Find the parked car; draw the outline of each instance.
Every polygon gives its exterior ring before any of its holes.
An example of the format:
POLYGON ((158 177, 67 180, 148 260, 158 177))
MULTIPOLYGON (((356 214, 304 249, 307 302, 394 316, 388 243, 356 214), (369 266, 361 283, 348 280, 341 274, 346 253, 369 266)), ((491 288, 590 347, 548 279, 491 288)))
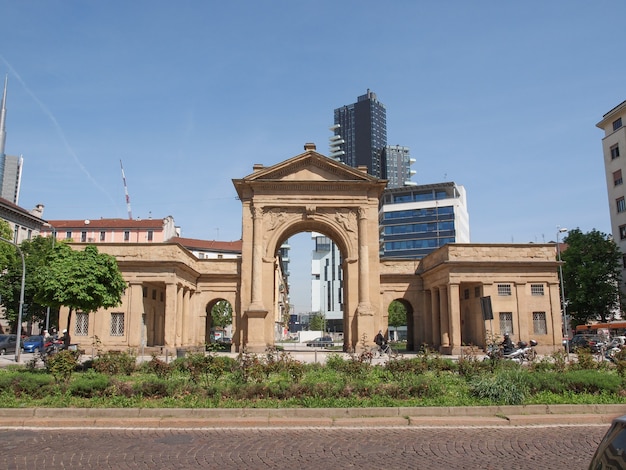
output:
POLYGON ((22 346, 24 352, 35 353, 39 352, 44 350, 44 337, 41 335, 34 335, 27 338, 23 341, 23 348, 22 346))
POLYGON ((4 334, 0 336, 0 355, 4 355, 8 353, 16 353, 17 335, 13 334, 4 334))
POLYGON ((570 352, 575 352, 579 349, 586 348, 593 352, 597 352, 598 346, 603 344, 604 339, 598 335, 592 335, 576 334, 569 342, 569 348, 570 352))
POLYGON ((626 468, 626 452, 623 451, 626 447, 626 415, 613 419, 611 426, 606 433, 596 450, 589 466, 589 470, 614 469, 622 469, 626 468))
POLYGON ((624 348, 626 345, 626 336, 614 336, 611 340, 608 347, 611 348, 624 348))
POLYGON ((334 343, 332 337, 328 336, 323 336, 325 337, 320 337, 316 338, 313 340, 306 343, 307 347, 329 347, 333 346, 334 343))

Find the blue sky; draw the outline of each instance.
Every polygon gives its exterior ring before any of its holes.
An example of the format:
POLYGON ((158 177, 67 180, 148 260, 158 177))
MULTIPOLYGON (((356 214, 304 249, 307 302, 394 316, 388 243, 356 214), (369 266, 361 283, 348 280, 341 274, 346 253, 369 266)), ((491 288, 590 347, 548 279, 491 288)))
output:
MULTIPOLYGON (((556 239, 556 226, 611 232, 601 146, 602 132, 594 126, 604 114, 626 98, 623 19, 626 15, 626 2, 618 1, 389 1, 178 1, 0 0, 0 73, 9 75, 6 153, 25 156, 20 205, 28 210, 42 202, 45 219, 128 217, 120 166, 122 160, 134 218, 173 216, 186 238, 235 240, 241 237, 241 206, 231 180, 250 174, 254 163, 271 165, 301 153, 305 142, 315 142, 318 150, 326 155, 334 108, 351 103, 370 88, 387 108, 388 142, 410 147, 418 184, 453 181, 467 189, 472 243, 548 242, 556 239)), ((298 311, 308 309, 308 236, 301 235, 291 242, 304 264, 292 266, 292 299, 298 311)))

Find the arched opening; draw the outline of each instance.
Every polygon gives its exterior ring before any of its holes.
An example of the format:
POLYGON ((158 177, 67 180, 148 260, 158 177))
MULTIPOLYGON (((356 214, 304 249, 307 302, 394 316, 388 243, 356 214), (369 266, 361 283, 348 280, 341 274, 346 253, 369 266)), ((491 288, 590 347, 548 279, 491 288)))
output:
POLYGON ((278 311, 286 303, 288 307, 283 338, 287 336, 305 338, 306 334, 297 334, 302 331, 315 331, 321 336, 331 336, 336 343, 342 343, 344 339, 344 332, 347 327, 344 297, 344 256, 340 247, 327 229, 319 228, 324 231, 313 231, 309 230, 292 233, 293 229, 285 232, 285 240, 279 243, 277 255, 280 259, 281 269, 284 279, 277 278, 277 282, 287 287, 285 292, 278 292, 275 302, 275 307, 278 311))
POLYGON ((219 298, 213 300, 206 305, 205 338, 205 344, 217 343, 230 346, 232 339, 233 308, 229 301, 219 298))
POLYGON ((388 328, 388 336, 390 340, 406 343, 406 350, 413 350, 414 346, 413 341, 414 334, 413 333, 413 308, 410 302, 402 298, 397 298, 390 303, 387 310, 388 328))

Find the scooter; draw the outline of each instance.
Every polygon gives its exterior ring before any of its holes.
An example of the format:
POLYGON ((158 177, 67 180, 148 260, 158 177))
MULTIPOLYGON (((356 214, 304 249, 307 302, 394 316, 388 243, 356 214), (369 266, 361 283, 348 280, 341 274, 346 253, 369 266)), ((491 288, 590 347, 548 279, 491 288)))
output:
POLYGON ((487 348, 487 357, 483 360, 489 360, 506 359, 515 361, 522 365, 524 361, 533 362, 537 355, 535 348, 538 343, 534 340, 530 340, 530 344, 523 341, 518 342, 515 350, 505 354, 501 346, 496 344, 490 344, 487 348))

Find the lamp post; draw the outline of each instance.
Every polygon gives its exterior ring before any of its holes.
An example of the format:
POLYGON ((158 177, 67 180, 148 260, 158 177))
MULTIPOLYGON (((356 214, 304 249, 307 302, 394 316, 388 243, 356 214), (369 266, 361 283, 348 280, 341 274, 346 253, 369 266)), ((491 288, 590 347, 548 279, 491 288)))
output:
POLYGON ((559 265, 559 272, 561 292, 561 298, 563 314, 563 337, 565 341, 565 348, 567 356, 569 362, 569 333, 567 313, 567 308, 565 298, 564 287, 564 283, 562 270, 562 266, 560 245, 559 234, 568 232, 568 229, 559 227, 557 225, 557 250, 559 265))
MULTIPOLYGON (((50 310, 50 306, 47 306, 46 313, 46 317, 45 330, 49 332, 49 328, 50 310)), ((55 227, 48 223, 47 225, 52 228, 52 250, 54 250, 56 237, 56 231, 55 227)))
POLYGON ((21 337, 22 319, 24 299, 25 281, 25 261, 23 253, 17 244, 14 242, 1 237, 0 236, 0 240, 15 246, 21 257, 22 265, 22 269, 21 286, 19 303, 17 325, 17 337, 16 344, 15 359, 16 363, 19 363, 21 355, 21 337))

